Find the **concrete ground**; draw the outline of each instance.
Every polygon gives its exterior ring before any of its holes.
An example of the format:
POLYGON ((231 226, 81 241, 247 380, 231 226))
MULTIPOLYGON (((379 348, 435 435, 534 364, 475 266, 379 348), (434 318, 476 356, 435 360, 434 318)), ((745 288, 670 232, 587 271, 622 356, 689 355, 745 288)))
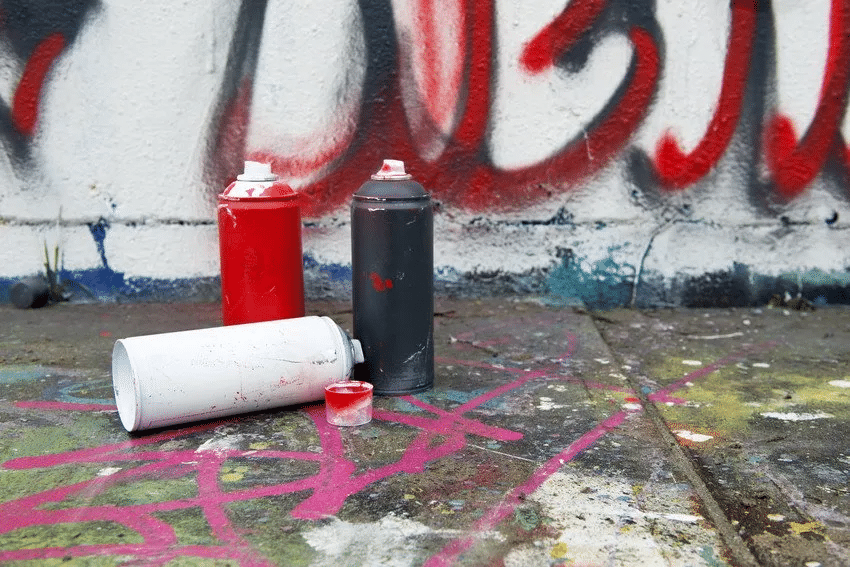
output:
MULTIPOLYGON (((117 338, 220 325, 219 306, 211 304, 58 305, 31 311, 0 305, 0 559, 4 565, 105 565, 520 566, 850 566, 850 307, 829 307, 806 311, 784 308, 591 312, 531 300, 439 301, 435 320, 437 371, 435 389, 410 397, 376 399, 373 422, 353 429, 328 426, 320 403, 133 435, 124 432, 114 408, 110 371, 111 347, 117 338)), ((352 316, 344 304, 311 303, 310 312, 328 315, 349 330, 352 316)))

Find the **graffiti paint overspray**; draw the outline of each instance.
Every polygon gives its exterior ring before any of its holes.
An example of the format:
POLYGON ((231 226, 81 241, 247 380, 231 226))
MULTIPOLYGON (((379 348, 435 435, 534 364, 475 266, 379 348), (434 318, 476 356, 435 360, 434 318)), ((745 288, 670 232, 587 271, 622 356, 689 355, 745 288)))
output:
POLYGON ((115 341, 112 358, 112 374, 116 404, 122 424, 130 432, 322 400, 325 386, 348 379, 355 364, 363 362, 363 354, 359 341, 353 340, 328 317, 311 316, 128 338, 115 341))
POLYGON ((362 343, 366 362, 355 370, 355 379, 373 383, 375 394, 392 395, 412 394, 433 387, 434 373, 433 317, 434 292, 433 259, 433 210, 429 193, 405 171, 403 161, 384 160, 382 168, 354 194, 351 206, 352 232, 352 279, 354 334, 362 343))
POLYGON ((305 316, 300 208, 297 195, 289 185, 278 181, 269 164, 247 161, 245 171, 219 196, 218 218, 221 263, 222 315, 225 326, 305 316))

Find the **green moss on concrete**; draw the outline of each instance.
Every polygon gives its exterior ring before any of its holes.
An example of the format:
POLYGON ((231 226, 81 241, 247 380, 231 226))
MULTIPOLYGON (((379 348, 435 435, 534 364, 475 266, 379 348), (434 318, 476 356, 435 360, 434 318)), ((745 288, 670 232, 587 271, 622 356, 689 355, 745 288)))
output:
MULTIPOLYGON (((39 417, 32 417, 25 421, 15 417, 15 426, 5 428, 0 438, 0 463, 5 463, 20 458, 65 453, 93 446, 95 441, 104 439, 103 429, 108 426, 109 418, 101 415, 86 415, 86 419, 76 420, 72 426, 66 427, 38 424, 39 417)), ((6 501, 34 494, 60 486, 74 484, 95 478, 98 470, 108 465, 101 463, 72 463, 18 470, 11 465, 0 468, 0 498, 6 501)))
POLYGON ((36 526, 19 529, 0 535, 0 549, 9 550, 37 549, 58 547, 60 548, 93 545, 141 544, 145 541, 138 533, 119 524, 103 521, 80 523, 67 523, 52 525, 36 526))
POLYGON ((61 558, 42 558, 35 560, 24 560, 7 563, 13 567, 114 567, 117 565, 122 565, 131 560, 131 557, 121 556, 96 556, 74 557, 69 555, 61 558))
MULTIPOLYGON (((666 420, 670 423, 693 424, 711 431, 743 431, 748 429, 750 420, 764 413, 772 412, 809 413, 823 412, 842 420, 850 419, 850 390, 829 385, 829 381, 843 378, 838 375, 825 374, 823 369, 812 368, 812 374, 802 374, 786 371, 787 365, 775 360, 769 369, 752 368, 748 360, 739 365, 730 365, 697 380, 692 384, 674 392, 670 395, 688 401, 683 405, 658 404, 666 420)), ((656 375, 674 376, 682 373, 679 361, 671 360, 664 367, 653 370, 656 375)))
POLYGON ((227 506, 228 516, 234 524, 242 537, 249 542, 255 551, 276 565, 285 565, 289 567, 306 567, 311 565, 317 554, 300 534, 314 523, 290 518, 290 512, 295 505, 306 497, 307 493, 298 494, 278 497, 270 497, 242 502, 233 503, 227 506))
POLYGON ((240 564, 234 560, 225 559, 219 560, 207 558, 187 557, 181 557, 165 563, 163 567, 236 567, 240 564))
POLYGON ((76 484, 94 478, 101 465, 96 466, 87 464, 34 470, 0 470, 0 500, 7 501, 18 499, 52 489, 56 487, 76 484))
POLYGON ((72 504, 79 506, 96 506, 109 505, 122 507, 182 500, 194 498, 198 495, 197 484, 193 474, 184 478, 172 479, 136 479, 109 487, 102 493, 87 499, 81 498, 72 504))
POLYGON ((211 546, 222 545, 221 541, 214 537, 205 516, 200 508, 189 508, 177 510, 159 512, 153 515, 172 526, 179 546, 211 546))
POLYGON ((58 425, 39 423, 43 418, 34 412, 31 417, 24 418, 16 417, 14 426, 6 428, 0 441, 0 462, 22 457, 55 454, 93 447, 105 442, 109 442, 115 431, 115 424, 111 416, 97 413, 86 413, 83 419, 75 419, 66 425, 58 425))
POLYGON ((240 458, 228 459, 221 467, 219 479, 221 489, 225 492, 249 489, 258 486, 264 486, 277 485, 310 477, 318 473, 320 465, 316 462, 297 459, 287 459, 246 457, 240 458))

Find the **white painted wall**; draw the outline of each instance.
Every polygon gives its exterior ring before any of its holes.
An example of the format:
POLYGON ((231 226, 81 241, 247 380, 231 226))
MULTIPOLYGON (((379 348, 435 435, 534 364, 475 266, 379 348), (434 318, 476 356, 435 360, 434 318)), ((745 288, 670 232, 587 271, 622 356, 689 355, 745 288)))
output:
MULTIPOLYGON (((558 66, 530 75, 518 62, 527 43, 564 10, 578 7, 580 0, 499 0, 495 4, 491 44, 472 35, 476 18, 458 1, 393 0, 395 35, 396 71, 410 135, 423 164, 440 164, 465 111, 468 64, 476 50, 491 50, 491 92, 481 164, 500 174, 534 165, 558 152, 561 147, 593 133, 594 121, 616 102, 618 86, 628 77, 635 46, 627 31, 634 25, 656 34, 660 78, 636 128, 608 161, 595 168, 592 143, 586 147, 594 171, 564 179, 555 169, 537 175, 531 193, 551 195, 531 198, 519 183, 513 207, 470 207, 466 199, 430 186, 443 206, 436 219, 436 263, 444 280, 476 283, 475 275, 492 272, 541 279, 562 264, 558 254, 570 248, 589 273, 597 263, 612 259, 622 279, 653 275, 669 287, 675 281, 745 265, 755 274, 775 275, 819 269, 846 285, 850 263, 850 194, 843 136, 850 136, 843 111, 831 159, 799 194, 786 201, 776 198, 761 146, 762 122, 777 112, 789 117, 801 137, 815 120, 830 45, 830 0, 774 1, 774 12, 759 19, 752 82, 734 138, 705 175, 677 190, 666 190, 651 172, 660 138, 670 131, 688 153, 702 141, 716 108, 723 81, 733 9, 713 0, 657 0, 652 29, 634 8, 635 2, 612 0, 591 32, 585 66, 573 71, 558 66), (571 216, 571 225, 540 224, 563 209, 571 216)), ((64 270, 83 271, 104 267, 88 225, 104 218, 109 224, 103 246, 109 268, 129 279, 188 280, 218 276, 218 252, 214 205, 219 186, 206 174, 233 42, 238 40, 239 5, 231 1, 196 2, 105 0, 89 13, 73 41, 52 64, 39 98, 38 122, 32 136, 11 132, 0 155, 0 273, 7 281, 43 270, 43 247, 61 247, 64 270), (25 147, 29 157, 21 162, 12 149, 13 142, 25 147)), ((369 100, 370 13, 363 13, 356 2, 298 3, 271 0, 265 10, 241 155, 220 156, 231 161, 273 155, 278 173, 297 189, 309 188, 345 165, 345 152, 356 146, 364 110, 388 110, 390 101, 369 100)), ((322 266, 350 264, 347 202, 341 204, 312 211, 305 231, 304 250, 322 266)), ((0 98, 11 106, 30 54, 21 56, 0 42, 0 98)), ((451 182, 463 184, 465 163, 456 164, 459 176, 451 182)), ((489 10, 490 2, 480 1, 475 10, 489 10)), ((354 189, 364 178, 349 180, 354 189)))

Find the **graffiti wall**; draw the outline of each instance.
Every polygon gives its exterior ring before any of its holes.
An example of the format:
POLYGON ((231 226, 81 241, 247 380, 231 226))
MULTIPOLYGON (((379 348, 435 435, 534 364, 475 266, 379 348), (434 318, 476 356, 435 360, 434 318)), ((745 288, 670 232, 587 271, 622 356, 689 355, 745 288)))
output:
POLYGON ((257 0, 196 2, 105 0, 4 1, 0 3, 0 235, 0 294, 18 278, 54 269, 70 294, 88 298, 213 297, 219 292, 215 197, 241 171, 244 160, 266 161, 302 195, 308 295, 346 297, 350 274, 349 197, 387 157, 404 160, 409 171, 429 189, 437 202, 435 258, 438 289, 449 294, 529 293, 580 300, 591 305, 756 305, 775 293, 800 294, 815 302, 850 302, 850 126, 845 119, 850 85, 850 0, 369 0, 316 3, 257 0))

